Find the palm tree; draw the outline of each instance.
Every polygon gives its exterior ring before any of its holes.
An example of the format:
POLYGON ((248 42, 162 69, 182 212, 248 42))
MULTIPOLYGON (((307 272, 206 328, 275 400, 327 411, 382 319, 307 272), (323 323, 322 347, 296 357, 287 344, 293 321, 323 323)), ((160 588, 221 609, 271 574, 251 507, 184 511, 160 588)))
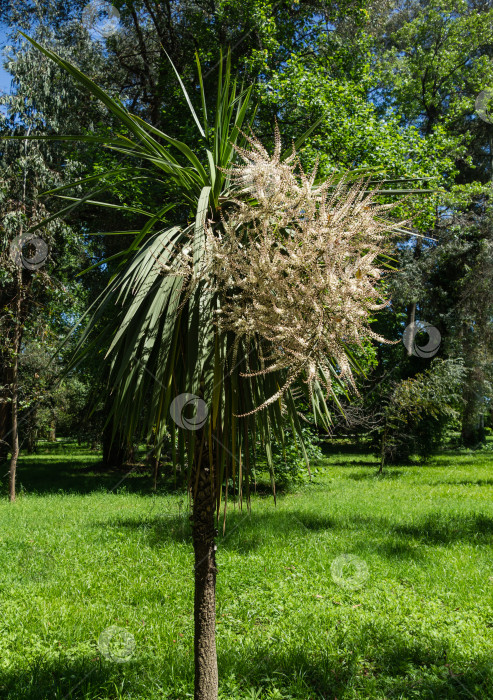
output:
MULTIPOLYGON (((101 100, 126 130, 127 135, 105 136, 46 136, 41 138, 84 140, 99 143, 139 162, 128 174, 161 186, 165 180, 173 182, 177 200, 163 203, 153 210, 137 210, 147 220, 127 250, 115 256, 120 258, 117 271, 93 309, 73 362, 90 352, 99 353, 104 348, 111 395, 111 417, 115 426, 129 437, 139 432, 148 440, 152 434, 158 458, 165 436, 170 433, 174 460, 187 468, 195 561, 194 640, 195 700, 217 699, 218 681, 215 635, 216 528, 222 506, 225 526, 229 479, 238 484, 240 503, 244 495, 249 506, 251 468, 249 446, 259 438, 267 455, 275 495, 271 440, 283 440, 283 427, 288 421, 304 452, 303 440, 293 393, 288 386, 280 397, 279 389, 286 385, 287 368, 265 372, 261 344, 221 329, 215 320, 223 298, 202 272, 206 263, 206 229, 227 232, 226 219, 241 197, 255 207, 253 196, 235 189, 232 165, 245 142, 244 132, 251 109, 251 88, 241 90, 231 76, 229 57, 221 59, 214 119, 210 121, 199 60, 197 65, 203 116, 199 118, 177 73, 197 129, 197 152, 135 116, 67 61, 27 37, 35 47, 66 70, 95 97, 101 100), (185 276, 178 271, 187 250, 194 285, 187 285, 185 276), (168 221, 169 211, 186 208, 187 220, 168 221), (111 309, 111 320, 100 332, 100 321, 111 309), (192 405, 198 410, 194 418, 187 417, 186 407, 192 405)), ((103 174, 99 185, 95 175, 78 182, 97 186, 84 196, 71 197, 61 193, 67 186, 50 192, 68 202, 58 215, 67 213, 80 204, 105 205, 94 199, 109 186, 103 174)), ((330 417, 321 381, 300 384, 319 424, 328 428, 330 417)), ((341 381, 335 361, 329 368, 335 381, 341 381)), ((356 364, 347 345, 348 363, 356 364)))

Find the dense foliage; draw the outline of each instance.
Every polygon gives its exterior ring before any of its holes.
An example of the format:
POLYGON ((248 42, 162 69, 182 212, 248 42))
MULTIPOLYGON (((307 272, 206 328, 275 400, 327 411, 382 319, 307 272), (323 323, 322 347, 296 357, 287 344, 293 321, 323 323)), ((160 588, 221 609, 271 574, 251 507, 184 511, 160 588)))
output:
MULTIPOLYGON (((414 319, 430 323, 442 334, 438 357, 464 360, 459 417, 463 442, 473 446, 480 443, 490 416, 492 277, 491 254, 491 126, 475 113, 475 97, 493 81, 492 2, 437 0, 361 0, 357 2, 269 3, 252 0, 246 3, 217 2, 212 5, 182 1, 158 8, 152 3, 115 3, 120 15, 114 30, 102 35, 84 12, 85 2, 0 3, 2 18, 12 26, 6 65, 14 77, 11 94, 2 96, 5 111, 1 132, 34 133, 115 134, 115 117, 97 99, 89 98, 59 66, 39 56, 17 32, 20 27, 76 64, 132 110, 169 135, 192 144, 195 127, 168 56, 184 79, 193 105, 200 106, 194 51, 198 52, 203 71, 207 108, 212 109, 218 78, 219 45, 232 47, 232 69, 252 90, 259 104, 254 127, 262 142, 273 147, 273 118, 277 119, 285 140, 316 124, 299 155, 307 173, 317 161, 321 177, 349 168, 374 168, 376 179, 418 178, 406 184, 395 182, 396 189, 438 187, 437 194, 413 195, 402 203, 398 216, 412 219, 414 232, 425 238, 401 235, 392 252, 398 271, 386 278, 392 305, 378 314, 372 327, 378 336, 396 341, 414 319)), ((57 371, 30 359, 31 349, 50 338, 51 348, 105 286, 130 240, 127 236, 91 236, 87 233, 140 230, 145 208, 173 197, 173 183, 167 180, 160 189, 119 169, 121 154, 101 148, 96 142, 10 142, 3 147, 2 232, 5 253, 1 272, 2 322, 0 423, 8 439, 12 393, 12 332, 16 298, 9 250, 21 224, 27 227, 48 213, 67 207, 63 223, 54 219, 38 233, 49 245, 49 259, 37 271, 22 270, 23 300, 19 321, 23 326, 19 372, 21 439, 33 446, 32 425, 46 434, 59 412, 62 430, 69 430, 62 395, 53 383, 65 360, 60 356, 57 371), (105 201, 98 211, 55 196, 39 198, 39 194, 80 174, 100 177, 89 184, 92 200, 105 201), (109 262, 76 279, 74 273, 106 258, 109 262)), ((372 344, 356 355, 366 375, 356 379, 365 407, 347 409, 349 422, 360 436, 373 430, 366 417, 388 403, 397 383, 426 371, 431 359, 408 354, 403 346, 372 344)), ((98 363, 88 358, 72 378, 85 402, 83 436, 100 441, 107 407, 101 399, 105 379, 98 376, 98 363), (88 415, 92 396, 99 396, 97 413, 88 415)), ((337 404, 344 399, 337 388, 331 407, 336 431, 347 432, 348 423, 337 418, 337 404)), ((57 194, 67 197, 78 196, 83 189, 77 187, 57 194)), ((5 456, 10 442, 0 444, 0 454, 5 456)), ((176 212, 186 219, 186 206, 176 212)), ((101 328, 110 320, 101 317, 101 328)))

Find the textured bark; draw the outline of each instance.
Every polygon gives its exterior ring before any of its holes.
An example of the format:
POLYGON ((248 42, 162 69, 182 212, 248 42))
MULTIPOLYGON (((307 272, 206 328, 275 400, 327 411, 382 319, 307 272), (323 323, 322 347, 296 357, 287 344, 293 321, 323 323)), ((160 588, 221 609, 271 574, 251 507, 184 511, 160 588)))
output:
POLYGON ((11 406, 12 410, 12 441, 11 458, 9 472, 9 499, 12 503, 16 498, 16 472, 19 453, 18 418, 19 392, 18 380, 19 360, 19 354, 22 334, 21 317, 21 307, 22 272, 19 268, 17 275, 17 295, 15 309, 15 320, 16 324, 14 329, 13 344, 13 351, 14 359, 12 371, 12 402, 11 406))
POLYGON ((195 686, 194 700, 218 700, 218 674, 215 635, 215 593, 216 579, 215 544, 214 539, 217 532, 214 525, 214 495, 209 468, 205 458, 198 463, 198 480, 197 491, 193 499, 192 521, 193 543, 195 558, 194 634, 195 686))
POLYGON ((19 453, 18 425, 17 422, 17 396, 14 395, 12 403, 13 408, 12 413, 12 448, 9 472, 9 499, 11 503, 16 500, 16 472, 19 453))
POLYGON ((7 459, 10 448, 10 445, 8 441, 11 430, 11 414, 8 388, 10 388, 11 381, 6 368, 0 366, 0 464, 7 459))
MULTIPOLYGON (((12 374, 12 363, 10 355, 10 337, 12 330, 11 323, 2 313, 2 336, 0 344, 0 463, 7 461, 11 448, 11 396, 12 374)), ((14 303, 13 297, 14 293, 12 284, 10 289, 5 285, 0 285, 0 308, 5 309, 12 307, 14 303)))

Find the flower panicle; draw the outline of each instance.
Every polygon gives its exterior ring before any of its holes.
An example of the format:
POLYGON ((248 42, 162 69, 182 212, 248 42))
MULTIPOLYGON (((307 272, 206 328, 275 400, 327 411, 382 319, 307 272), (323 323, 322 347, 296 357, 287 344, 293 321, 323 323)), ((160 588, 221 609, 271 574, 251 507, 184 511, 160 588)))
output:
MULTIPOLYGON (((305 173, 294 149, 289 159, 281 160, 281 137, 276 123, 274 152, 270 156, 255 135, 245 136, 248 147, 235 149, 244 164, 232 166, 227 172, 237 195, 229 212, 222 215, 219 227, 207 220, 204 264, 200 273, 218 294, 221 302, 215 321, 221 330, 234 333, 236 351, 240 342, 255 342, 260 354, 259 368, 246 368, 244 376, 252 377, 273 372, 285 372, 284 384, 254 412, 280 399, 298 378, 306 382, 310 395, 317 385, 330 394, 332 377, 335 371, 357 392, 347 347, 361 346, 367 340, 390 343, 370 329, 371 312, 385 307, 389 302, 383 298, 380 256, 389 250, 389 232, 407 222, 392 222, 383 215, 396 204, 382 204, 376 201, 377 192, 370 190, 367 177, 348 183, 348 178, 334 175, 315 187, 318 162, 309 174, 305 173)), ((190 287, 198 282, 191 255, 183 255, 178 266, 190 287)))

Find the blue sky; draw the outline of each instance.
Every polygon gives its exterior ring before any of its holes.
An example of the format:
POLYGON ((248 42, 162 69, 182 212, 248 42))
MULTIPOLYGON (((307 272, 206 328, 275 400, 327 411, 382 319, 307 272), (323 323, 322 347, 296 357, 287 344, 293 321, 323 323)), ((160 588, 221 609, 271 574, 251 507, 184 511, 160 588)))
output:
POLYGON ((6 42, 6 26, 0 24, 0 50, 2 51, 0 65, 0 92, 10 92, 10 87, 11 75, 4 69, 3 64, 3 50, 5 46, 6 42))
POLYGON ((11 75, 1 65, 0 70, 0 92, 9 92, 10 90, 11 75))

